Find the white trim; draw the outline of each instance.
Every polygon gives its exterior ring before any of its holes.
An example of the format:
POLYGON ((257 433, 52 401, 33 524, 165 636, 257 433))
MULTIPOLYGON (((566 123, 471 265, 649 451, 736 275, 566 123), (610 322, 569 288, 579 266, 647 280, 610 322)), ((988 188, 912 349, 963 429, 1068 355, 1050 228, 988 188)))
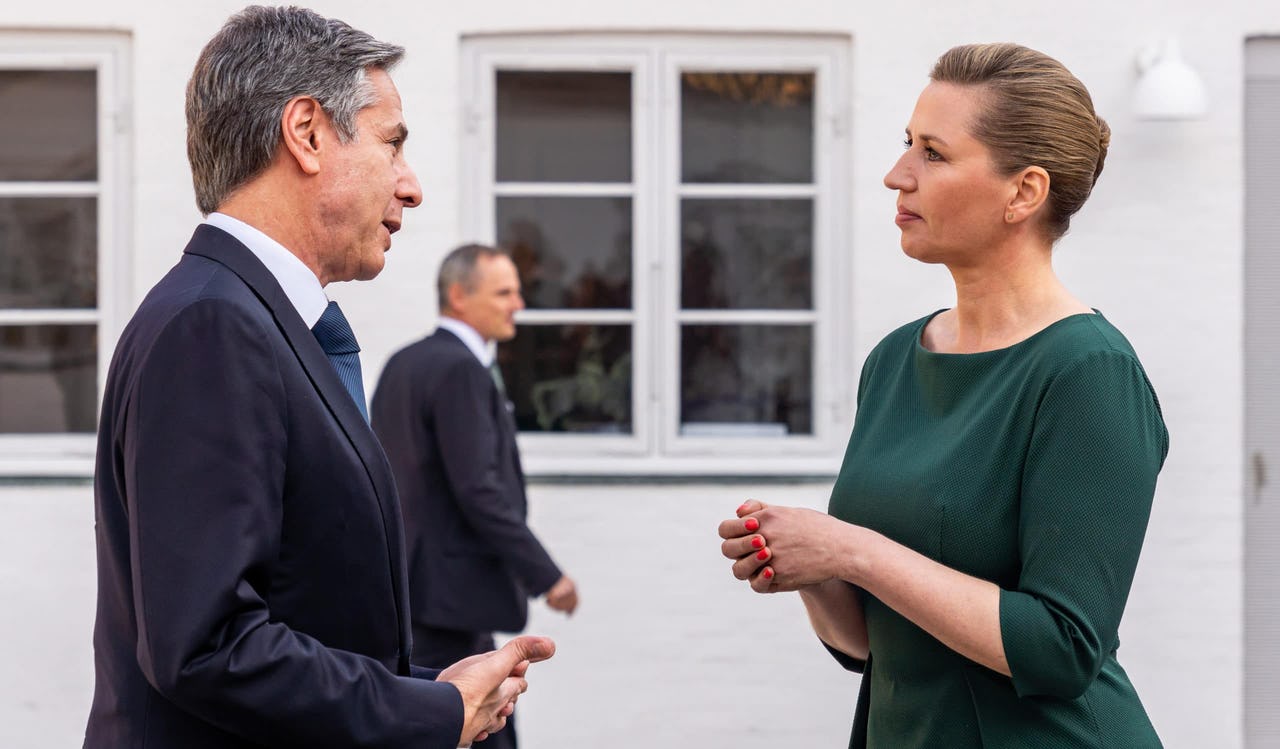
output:
POLYGON ((495 197, 632 197, 635 193, 633 185, 625 183, 525 183, 505 182, 495 184, 493 190, 495 197))
MULTIPOLYGON (((8 197, 43 197, 52 196, 97 197, 98 307, 94 310, 0 310, 0 324, 96 324, 98 348, 98 402, 105 384, 106 370, 128 310, 132 309, 131 179, 132 143, 130 38, 126 33, 63 31, 23 30, 0 32, 0 69, 93 69, 97 71, 97 134, 98 178, 96 182, 0 182, 0 195, 8 197)), ((93 471, 94 439, 92 435, 0 434, 0 476, 91 476, 93 471)))
POLYGON ((814 183, 790 184, 704 184, 700 183, 690 184, 680 184, 676 189, 680 198, 733 199, 812 199, 819 195, 819 187, 814 183))
POLYGON ((654 248, 657 267, 662 279, 660 306, 652 312, 661 330, 659 337, 663 345, 661 357, 654 357, 653 366, 660 369, 663 384, 659 400, 659 433, 657 451, 659 458, 673 454, 677 448, 675 435, 680 419, 680 375, 681 333, 678 315, 681 305, 680 295, 682 286, 680 205, 681 197, 681 114, 678 81, 678 67, 672 54, 661 54, 662 83, 660 125, 662 134, 658 162, 661 166, 661 177, 658 189, 662 210, 658 222, 664 232, 662 244, 654 248))
MULTIPOLYGON (((461 203, 463 233, 496 244, 496 197, 523 196, 632 197, 633 310, 524 310, 518 316, 520 323, 571 324, 622 324, 631 326, 633 361, 644 361, 645 322, 634 310, 648 291, 638 273, 639 245, 646 230, 643 223, 647 203, 635 186, 642 183, 646 168, 639 145, 646 136, 640 111, 646 106, 644 69, 645 58, 628 51, 597 51, 587 58, 574 54, 549 54, 532 58, 503 46, 494 50, 463 43, 462 93, 470 98, 462 107, 464 114, 462 168, 464 197, 461 203), (494 75, 497 69, 554 70, 579 70, 627 72, 632 74, 632 183, 496 183, 495 178, 496 125, 494 75)), ((648 453, 649 429, 642 401, 636 396, 648 387, 646 374, 633 367, 631 434, 530 434, 530 453, 544 451, 634 456, 648 453)))
POLYGON ((672 103, 665 119, 669 146, 662 160, 669 172, 664 185, 669 194, 667 224, 670 251, 679 253, 681 201, 688 198, 737 199, 746 198, 811 199, 814 206, 812 246, 813 310, 797 311, 717 310, 681 310, 679 297, 680 257, 672 258, 667 278, 669 319, 667 385, 671 395, 664 404, 663 454, 704 455, 726 461, 740 455, 809 455, 827 453, 834 459, 834 426, 824 417, 824 402, 831 375, 824 358, 841 343, 829 338, 829 327, 820 324, 833 313, 828 304, 830 295, 824 291, 835 279, 822 273, 824 257, 833 249, 821 224, 824 189, 829 188, 830 168, 823 170, 823 104, 830 91, 831 49, 820 53, 792 50, 782 54, 757 53, 753 44, 750 52, 708 54, 704 51, 674 51, 664 55, 664 78, 673 87, 666 98, 672 103), (710 71, 748 71, 755 70, 809 72, 815 74, 813 184, 688 184, 681 182, 679 134, 681 129, 678 83, 680 72, 691 70, 710 71), (679 397, 681 325, 702 323, 719 324, 755 323, 811 326, 812 330, 811 434, 777 438, 692 436, 682 432, 679 397))
POLYGON ((87 477, 93 475, 96 438, 91 434, 14 434, 3 437, 4 448, 0 453, 0 477, 87 477))
POLYGON ((583 310, 566 309, 544 310, 532 310, 526 309, 517 313, 516 318, 518 324, 564 324, 571 325, 576 324, 629 325, 637 322, 638 316, 634 310, 603 310, 599 309, 583 310))
POLYGON ((820 319, 820 313, 816 310, 776 310, 742 309, 720 310, 685 309, 676 311, 675 316, 678 323, 683 324, 736 325, 750 324, 787 326, 811 326, 820 319))
POLYGON ((632 74, 632 175, 635 193, 632 203, 632 307, 635 320, 632 331, 632 428, 637 438, 637 455, 651 456, 655 453, 657 436, 653 421, 650 416, 656 397, 657 375, 654 352, 656 331, 652 314, 646 310, 655 294, 649 249, 659 236, 653 219, 658 206, 654 191, 649 186, 655 183, 655 169, 650 154, 660 135, 653 126, 654 112, 660 105, 661 82, 649 63, 651 52, 638 59, 632 74))
POLYGON ((814 179, 824 188, 814 201, 815 256, 814 279, 829 279, 828 283, 816 283, 814 288, 816 309, 824 310, 815 324, 815 371, 818 375, 814 394, 815 426, 825 424, 828 448, 835 457, 842 455, 852 425, 857 388, 845 384, 858 382, 853 340, 853 296, 850 212, 844 208, 850 204, 850 176, 853 168, 851 126, 852 122, 850 52, 848 45, 832 45, 820 71, 815 97, 814 179))
POLYGON ((103 319, 100 309, 93 308, 87 309, 8 309, 0 308, 0 325, 10 326, 25 325, 36 325, 97 324, 103 319))
POLYGON ((847 223, 839 207, 847 203, 849 121, 848 36, 813 34, 549 33, 464 36, 462 47, 463 137, 461 221, 464 234, 494 241, 497 196, 633 197, 633 308, 629 310, 526 310, 519 315, 520 324, 629 324, 633 326, 633 435, 522 433, 520 439, 530 474, 714 475, 725 472, 800 474, 833 474, 851 420, 852 392, 845 384, 851 352, 848 293, 847 223), (632 73, 633 183, 494 183, 494 72, 498 70, 624 71, 632 73), (813 182, 801 184, 680 184, 679 71, 688 69, 726 71, 764 70, 815 73, 813 182), (679 434, 680 325, 684 324, 750 324, 807 326, 813 330, 812 434, 772 438, 753 436, 696 436, 679 434), (800 310, 680 310, 680 200, 686 198, 727 199, 800 199, 813 201, 813 309, 800 310))
POLYGON ((69 181, 65 182, 8 182, 0 181, 0 197, 7 198, 50 197, 97 197, 101 192, 100 184, 96 182, 69 181))
POLYGON ((692 450, 680 455, 635 455, 609 449, 607 440, 599 436, 572 443, 567 437, 561 445, 553 445, 548 438, 530 440, 531 434, 523 433, 519 438, 524 470, 529 476, 640 477, 688 476, 769 476, 773 477, 808 476, 834 478, 839 467, 839 460, 826 455, 794 453, 776 449, 778 441, 769 441, 770 450, 764 454, 716 455, 692 450), (560 449, 547 449, 551 445, 560 449))

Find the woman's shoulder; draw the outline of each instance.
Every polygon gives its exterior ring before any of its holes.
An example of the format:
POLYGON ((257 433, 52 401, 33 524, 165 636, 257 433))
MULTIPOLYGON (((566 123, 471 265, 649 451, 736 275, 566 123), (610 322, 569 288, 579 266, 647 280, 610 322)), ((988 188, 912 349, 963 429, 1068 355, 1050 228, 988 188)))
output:
POLYGON ((1114 419, 1119 431, 1136 434, 1123 419, 1138 414, 1144 414, 1150 429, 1145 432, 1159 451, 1160 463, 1168 453, 1169 440, 1158 395, 1129 340, 1096 309, 1094 314, 1078 315, 1061 322, 1055 330, 1047 330, 1028 352, 1030 375, 1041 379, 1039 409, 1060 413, 1089 414, 1100 420, 1114 419))
POLYGON ((1024 342, 1026 351, 1031 357, 1055 368, 1068 367, 1086 360, 1100 358, 1113 358, 1128 359, 1139 365, 1137 353, 1128 339, 1100 311, 1072 315, 1054 323, 1024 342))
POLYGON ((1043 381, 1045 388, 1061 394, 1075 393, 1082 399, 1094 402, 1128 398, 1136 394, 1153 402, 1158 417, 1160 408, 1156 392, 1135 350, 1127 338, 1096 309, 1094 314, 1082 314, 1067 318, 1042 332, 1026 351, 1027 366, 1043 381))

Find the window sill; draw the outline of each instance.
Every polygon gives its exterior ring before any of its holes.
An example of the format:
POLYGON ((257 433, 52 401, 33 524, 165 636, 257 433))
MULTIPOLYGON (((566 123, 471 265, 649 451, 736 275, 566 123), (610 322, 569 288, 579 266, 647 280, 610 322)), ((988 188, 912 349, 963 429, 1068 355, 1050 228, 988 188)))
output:
POLYGON ((80 479, 92 477, 94 470, 96 438, 93 434, 61 435, 10 435, 0 436, 0 479, 10 480, 47 479, 80 479))
POLYGON ((522 459, 526 473, 532 481, 554 483, 570 481, 584 483, 623 481, 650 481, 668 483, 734 483, 740 481, 831 481, 835 476, 840 464, 840 456, 787 456, 768 458, 761 456, 730 457, 726 456, 664 457, 645 456, 625 457, 597 457, 532 455, 526 454, 522 459))

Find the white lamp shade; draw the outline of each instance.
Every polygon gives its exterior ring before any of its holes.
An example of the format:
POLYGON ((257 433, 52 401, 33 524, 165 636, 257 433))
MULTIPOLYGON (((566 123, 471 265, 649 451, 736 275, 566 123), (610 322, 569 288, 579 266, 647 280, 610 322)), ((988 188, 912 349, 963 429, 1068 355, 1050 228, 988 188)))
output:
POLYGON ((1165 120, 1182 120, 1199 118, 1207 112, 1207 96, 1205 86, 1198 73, 1183 60, 1175 40, 1168 39, 1156 47, 1146 50, 1139 60, 1140 75, 1135 92, 1134 106, 1136 116, 1142 119, 1165 120))

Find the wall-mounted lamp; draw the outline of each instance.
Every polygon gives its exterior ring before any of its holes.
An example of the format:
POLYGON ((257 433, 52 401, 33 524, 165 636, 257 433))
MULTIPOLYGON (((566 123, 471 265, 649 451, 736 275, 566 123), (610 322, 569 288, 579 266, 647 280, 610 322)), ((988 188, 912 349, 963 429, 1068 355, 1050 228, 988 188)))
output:
POLYGON ((1139 76, 1135 92, 1134 106, 1136 116, 1141 119, 1164 120, 1185 120, 1199 118, 1207 112, 1207 97, 1204 84, 1198 73, 1183 60, 1177 40, 1173 38, 1166 38, 1141 49, 1137 61, 1139 76))

